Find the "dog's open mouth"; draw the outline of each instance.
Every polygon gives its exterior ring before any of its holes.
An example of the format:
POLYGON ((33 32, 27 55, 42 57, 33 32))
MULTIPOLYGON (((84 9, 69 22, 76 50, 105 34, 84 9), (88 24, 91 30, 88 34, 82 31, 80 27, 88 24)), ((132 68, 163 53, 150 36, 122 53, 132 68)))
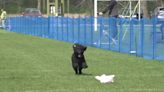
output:
POLYGON ((81 58, 83 56, 79 54, 78 57, 81 58))

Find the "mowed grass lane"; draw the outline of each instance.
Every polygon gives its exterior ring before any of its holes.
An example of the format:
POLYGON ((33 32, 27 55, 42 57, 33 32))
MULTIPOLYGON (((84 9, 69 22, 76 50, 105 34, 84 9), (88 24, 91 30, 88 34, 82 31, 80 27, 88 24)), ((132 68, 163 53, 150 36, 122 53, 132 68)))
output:
POLYGON ((82 75, 75 75, 71 65, 72 44, 70 43, 63 42, 42 38, 35 37, 13 33, 6 32, 1 30, 0 33, 0 92, 164 92, 164 61, 147 60, 133 56, 103 50, 89 47, 85 53, 86 58, 89 68, 82 71, 86 74, 82 75), (94 76, 103 74, 116 74, 115 82, 111 84, 102 84, 95 80, 94 76))

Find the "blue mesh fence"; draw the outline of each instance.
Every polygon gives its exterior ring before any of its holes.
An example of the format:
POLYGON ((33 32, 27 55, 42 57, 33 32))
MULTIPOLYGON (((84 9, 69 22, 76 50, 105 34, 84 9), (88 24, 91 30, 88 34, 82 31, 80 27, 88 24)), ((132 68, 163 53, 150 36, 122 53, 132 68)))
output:
POLYGON ((94 17, 80 17, 76 18, 64 17, 31 17, 25 17, 21 16, 23 17, 11 17, 7 19, 6 24, 6 29, 9 31, 24 34, 35 36, 63 41, 67 42, 78 43, 86 45, 113 51, 124 53, 132 54, 137 56, 146 58, 151 59, 155 59, 164 60, 164 20, 162 19, 158 19, 154 18, 150 19, 141 19, 140 21, 136 19, 112 18, 102 17, 98 17, 97 20, 97 29, 95 32, 94 27, 94 17))

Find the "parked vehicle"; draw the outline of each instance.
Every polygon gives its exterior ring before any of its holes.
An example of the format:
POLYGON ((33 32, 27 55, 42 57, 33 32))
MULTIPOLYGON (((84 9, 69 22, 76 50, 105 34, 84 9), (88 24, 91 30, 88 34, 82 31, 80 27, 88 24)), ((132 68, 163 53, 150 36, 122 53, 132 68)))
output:
POLYGON ((38 17, 36 16, 41 17, 42 15, 42 14, 40 10, 36 8, 26 8, 24 12, 23 11, 22 16, 35 16, 38 17))

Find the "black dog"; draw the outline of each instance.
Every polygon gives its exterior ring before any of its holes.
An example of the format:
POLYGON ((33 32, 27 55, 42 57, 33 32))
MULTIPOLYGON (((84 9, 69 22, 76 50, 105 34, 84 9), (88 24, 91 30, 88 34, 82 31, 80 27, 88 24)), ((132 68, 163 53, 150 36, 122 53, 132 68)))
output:
POLYGON ((84 52, 87 48, 88 47, 78 44, 74 44, 73 47, 74 53, 72 55, 72 66, 75 72, 75 74, 82 74, 82 70, 83 68, 87 68, 88 67, 86 61, 85 62, 84 52))

